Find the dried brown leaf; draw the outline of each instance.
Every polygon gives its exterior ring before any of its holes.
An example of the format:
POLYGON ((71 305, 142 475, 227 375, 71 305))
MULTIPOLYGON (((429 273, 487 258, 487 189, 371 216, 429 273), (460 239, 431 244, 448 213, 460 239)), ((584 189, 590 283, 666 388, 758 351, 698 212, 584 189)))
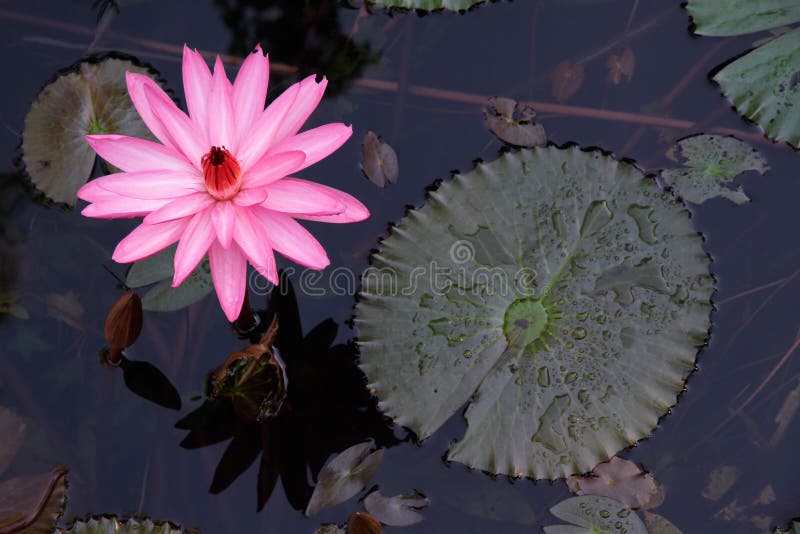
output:
POLYGON ((528 147, 543 146, 548 142, 543 126, 532 121, 536 114, 531 104, 521 103, 509 98, 499 97, 490 97, 483 111, 485 119, 491 132, 502 141, 518 147, 528 147))
POLYGON ((588 476, 571 476, 565 479, 570 490, 577 495, 591 495, 607 497, 620 502, 633 509, 644 509, 653 508, 663 503, 663 492, 651 474, 642 472, 633 462, 615 456, 608 461, 597 465, 588 476))
POLYGON ((606 80, 615 85, 619 85, 623 80, 623 76, 628 82, 632 79, 635 67, 635 55, 631 48, 627 47, 621 55, 611 54, 606 61, 607 75, 606 80))
POLYGON ((552 93, 555 99, 560 103, 564 103, 573 95, 574 95, 581 86, 584 80, 585 71, 582 63, 576 63, 569 60, 564 60, 556 66, 552 76, 552 93))
POLYGON ((346 531, 347 534, 380 534, 382 531, 381 523, 369 514, 365 512, 354 512, 348 519, 346 531))
POLYGON ((396 183, 399 175, 399 167, 396 153, 390 145, 380 140, 378 136, 372 131, 367 131, 364 137, 362 148, 363 150, 361 166, 364 173, 369 180, 379 187, 383 187, 388 183, 396 183))

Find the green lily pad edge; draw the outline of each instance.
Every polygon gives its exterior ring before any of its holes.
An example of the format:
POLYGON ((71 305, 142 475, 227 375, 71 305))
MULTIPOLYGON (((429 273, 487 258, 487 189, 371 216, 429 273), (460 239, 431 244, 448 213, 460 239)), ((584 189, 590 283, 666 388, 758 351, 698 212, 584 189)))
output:
POLYGON ((178 525, 168 521, 155 521, 146 517, 133 517, 121 519, 114 515, 94 515, 81 520, 77 520, 67 528, 53 530, 53 534, 107 534, 111 533, 122 534, 199 534, 195 530, 185 529, 178 525))
POLYGON ((463 13, 483 4, 497 0, 366 0, 371 7, 378 7, 405 10, 409 11, 413 10, 421 13, 448 10, 463 13))

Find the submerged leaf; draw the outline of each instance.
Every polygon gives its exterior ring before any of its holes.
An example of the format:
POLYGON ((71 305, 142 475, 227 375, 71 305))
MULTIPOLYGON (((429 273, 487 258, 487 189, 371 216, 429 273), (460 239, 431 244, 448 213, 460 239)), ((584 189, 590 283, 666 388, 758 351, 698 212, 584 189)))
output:
POLYGON ((649 534, 682 534, 682 531, 667 519, 661 515, 646 511, 644 513, 645 522, 649 534))
POLYGON ((578 495, 591 495, 608 497, 620 502, 633 509, 644 509, 657 507, 663 500, 663 493, 652 475, 643 472, 632 462, 615 456, 608 461, 600 464, 594 468, 589 476, 571 476, 566 479, 567 484, 572 492, 578 495))
POLYGON ((693 19, 695 33, 702 35, 715 36, 726 36, 746 34, 800 21, 800 4, 795 0, 689 0, 686 7, 693 19))
POLYGON ((760 126, 769 138, 779 141, 785 141, 796 148, 800 148, 800 75, 800 27, 784 34, 727 65, 714 76, 713 80, 719 84, 725 96, 730 99, 740 113, 760 126))
POLYGON ((76 330, 81 331, 84 329, 83 321, 84 309, 79 300, 77 293, 70 291, 63 294, 51 293, 47 294, 45 298, 48 315, 63 322, 76 330))
MULTIPOLYGON (((786 396, 774 420, 777 426, 769 441, 769 445, 773 447, 777 446, 795 416, 800 405, 800 383, 786 396)), ((0 472, 2 472, 2 463, 0 463, 0 472)))
POLYGON ((773 534, 800 534, 800 521, 793 521, 786 530, 776 529, 773 534))
POLYGON ((484 116, 490 131, 502 141, 518 147, 526 147, 543 146, 548 142, 543 125, 532 122, 536 114, 531 104, 519 103, 512 99, 500 97, 491 97, 488 101, 488 105, 483 108, 484 116))
POLYGON ((476 5, 486 2, 488 0, 367 0, 368 3, 378 7, 390 7, 423 11, 432 11, 445 9, 455 11, 465 11, 476 5))
POLYGON ((544 526, 544 534, 592 534, 601 532, 635 534, 648 534, 646 527, 637 514, 623 504, 605 497, 589 496, 571 497, 550 508, 551 513, 560 519, 568 522, 575 526, 564 525, 544 526))
POLYGON ((606 62, 607 74, 607 81, 615 85, 619 85, 622 81, 623 77, 629 82, 632 78, 634 73, 635 63, 635 55, 630 47, 626 47, 622 55, 610 54, 606 62))
POLYGON ((586 471, 649 434, 676 400, 708 334, 713 286, 708 257, 683 205, 634 166, 593 150, 547 147, 506 154, 440 186, 421 209, 410 211, 372 257, 372 267, 364 272, 356 315, 362 366, 384 412, 425 440, 466 404, 467 431, 463 439, 451 447, 447 458, 494 473, 552 479, 586 471), (419 269, 435 265, 431 273, 419 269))
POLYGON ((123 356, 119 364, 122 369, 126 386, 135 394, 166 408, 177 410, 181 409, 181 399, 175 387, 161 371, 149 362, 130 360, 123 356))
POLYGON ((576 93, 583 83, 585 70, 582 63, 576 63, 569 60, 565 60, 557 65, 552 75, 552 93, 555 99, 560 103, 565 103, 575 93, 576 93))
POLYGON ((353 446, 343 451, 332 460, 320 471, 319 478, 305 512, 307 516, 313 515, 326 508, 343 502, 360 492, 370 481, 380 465, 384 450, 380 449, 370 453, 371 442, 365 442, 353 446))
POLYGON ((382 142, 374 132, 368 131, 364 137, 362 148, 363 152, 361 166, 362 170, 369 180, 379 187, 384 187, 387 182, 393 184, 397 182, 399 172, 397 156, 393 148, 388 143, 382 142))
POLYGON ((8 468, 22 445, 27 427, 26 423, 14 412, 8 408, 0 406, 0 435, 2 438, 0 441, 0 476, 8 468))
POLYGON ((716 501, 720 499, 734 484, 742 474, 741 470, 735 466, 725 465, 710 472, 708 484, 701 494, 707 499, 716 501))
POLYGON ((685 138, 677 142, 680 153, 685 160, 683 169, 669 169, 662 171, 662 178, 665 184, 670 186, 683 199, 696 204, 700 204, 712 198, 719 197, 727 198, 738 205, 750 200, 740 187, 733 189, 728 187, 736 176, 747 171, 755 171, 763 175, 768 169, 767 163, 755 148, 746 143, 731 136, 709 135, 702 134, 685 138))
POLYGON ((137 137, 150 137, 149 131, 135 109, 128 95, 125 77, 126 70, 152 76, 153 70, 138 65, 127 59, 105 56, 90 58, 62 72, 53 82, 43 88, 26 116, 22 145, 22 159, 34 185, 53 201, 71 206, 75 204, 77 190, 89 179, 95 160, 95 153, 84 139, 86 134, 119 134, 137 137))
POLYGON ((48 473, 22 476, 0 483, 0 533, 26 532, 32 534, 43 534, 50 533, 63 513, 66 505, 66 468, 59 467, 48 473))
POLYGON ((188 534, 188 531, 170 522, 155 522, 148 518, 137 518, 119 519, 114 516, 94 516, 88 519, 77 521, 70 527, 65 529, 56 529, 53 534, 188 534))
POLYGON ((406 495, 398 495, 391 497, 386 497, 376 490, 371 493, 364 499, 363 503, 365 508, 371 515, 380 520, 384 524, 392 526, 406 526, 415 524, 420 522, 425 518, 416 511, 428 507, 429 501, 425 496, 418 492, 406 495))

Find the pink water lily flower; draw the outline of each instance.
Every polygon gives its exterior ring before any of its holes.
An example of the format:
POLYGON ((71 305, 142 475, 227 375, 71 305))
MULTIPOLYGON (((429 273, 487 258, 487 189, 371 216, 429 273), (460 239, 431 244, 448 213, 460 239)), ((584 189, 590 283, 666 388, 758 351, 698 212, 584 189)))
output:
POLYGON ((188 115, 178 108, 157 83, 147 76, 127 72, 127 88, 135 107, 159 143, 118 135, 87 135, 88 142, 101 157, 124 172, 103 176, 88 183, 78 191, 78 197, 91 203, 81 213, 96 218, 145 217, 140 225, 119 243, 112 256, 115 261, 126 264, 148 257, 178 241, 174 262, 173 286, 180 285, 208 253, 215 290, 226 316, 233 322, 240 313, 247 285, 247 262, 274 284, 278 281, 274 250, 309 268, 321 269, 330 264, 324 248, 296 219, 340 223, 360 221, 370 216, 368 210, 354 197, 330 187, 288 176, 319 161, 337 150, 352 134, 352 128, 337 122, 297 133, 321 100, 327 82, 310 76, 287 89, 265 109, 269 69, 268 59, 258 46, 246 59, 232 85, 218 56, 212 74, 200 53, 184 46, 183 77, 188 115))

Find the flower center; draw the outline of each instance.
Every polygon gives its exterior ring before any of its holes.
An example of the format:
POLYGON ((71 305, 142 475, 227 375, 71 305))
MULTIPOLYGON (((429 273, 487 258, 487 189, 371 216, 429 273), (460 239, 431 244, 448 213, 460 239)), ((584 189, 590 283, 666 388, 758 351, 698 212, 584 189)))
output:
POLYGON ((209 152, 203 156, 201 162, 204 174, 205 184, 208 191, 213 197, 219 200, 228 200, 237 194, 241 185, 241 169, 239 163, 231 153, 224 147, 212 146, 209 152))

